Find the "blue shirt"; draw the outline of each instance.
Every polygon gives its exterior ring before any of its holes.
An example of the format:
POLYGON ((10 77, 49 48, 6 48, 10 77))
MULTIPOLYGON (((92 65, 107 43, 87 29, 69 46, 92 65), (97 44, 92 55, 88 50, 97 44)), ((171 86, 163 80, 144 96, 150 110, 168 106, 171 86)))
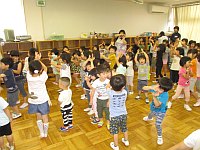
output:
POLYGON ((110 99, 110 104, 109 109, 110 113, 110 117, 114 117, 122 115, 127 114, 126 106, 125 104, 127 97, 127 91, 123 89, 121 92, 116 92, 112 90, 108 90, 108 94, 110 99))
MULTIPOLYGON (((162 104, 158 107, 156 109, 154 102, 152 101, 151 105, 150 103, 150 108, 152 112, 161 112, 165 113, 167 109, 167 102, 169 98, 169 96, 168 92, 164 92, 160 94, 157 98, 162 104)), ((155 91, 154 90, 150 90, 150 92, 154 93, 155 91)))

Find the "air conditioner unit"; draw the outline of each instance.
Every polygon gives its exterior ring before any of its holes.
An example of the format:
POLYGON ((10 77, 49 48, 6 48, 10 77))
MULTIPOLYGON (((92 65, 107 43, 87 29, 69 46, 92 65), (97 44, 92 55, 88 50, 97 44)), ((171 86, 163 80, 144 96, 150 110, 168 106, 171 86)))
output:
POLYGON ((169 11, 169 7, 162 6, 154 5, 150 5, 150 13, 162 13, 167 14, 169 11))

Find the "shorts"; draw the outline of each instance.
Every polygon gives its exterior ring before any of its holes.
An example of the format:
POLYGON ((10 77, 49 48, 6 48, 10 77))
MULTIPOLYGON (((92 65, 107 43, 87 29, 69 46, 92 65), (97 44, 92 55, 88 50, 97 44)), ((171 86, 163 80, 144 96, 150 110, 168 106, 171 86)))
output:
POLYGON ((24 88, 24 80, 22 79, 23 80, 16 81, 16 86, 17 84, 20 94, 21 92, 22 97, 26 97, 27 95, 27 94, 24 88))
POLYGON ((168 59, 163 59, 163 64, 167 65, 166 64, 168 63, 168 59))
POLYGON ((0 126, 0 137, 5 136, 12 135, 12 131, 10 123, 7 124, 3 126, 0 126))
POLYGON ((190 91, 193 92, 194 92, 194 88, 197 80, 197 78, 192 78, 194 77, 190 78, 190 91))
POLYGON ((133 86, 133 78, 135 77, 131 76, 126 76, 127 83, 128 87, 129 85, 132 86, 133 86))
POLYGON ((111 117, 110 120, 110 133, 113 134, 118 134, 119 132, 119 127, 121 131, 122 132, 126 132, 128 130, 127 127, 127 115, 119 115, 121 116, 111 117))
POLYGON ((16 104, 19 99, 18 98, 18 90, 14 91, 16 92, 7 92, 7 101, 9 105, 9 106, 13 107, 17 105, 18 104, 16 104))
POLYGON ((47 100, 45 103, 39 104, 29 104, 28 113, 31 114, 40 113, 41 115, 45 115, 49 113, 50 109, 49 111, 49 105, 47 100))
POLYGON ((142 87, 147 86, 148 82, 147 80, 139 80, 138 78, 138 88, 136 88, 140 91, 142 91, 147 92, 142 89, 144 88, 142 87))

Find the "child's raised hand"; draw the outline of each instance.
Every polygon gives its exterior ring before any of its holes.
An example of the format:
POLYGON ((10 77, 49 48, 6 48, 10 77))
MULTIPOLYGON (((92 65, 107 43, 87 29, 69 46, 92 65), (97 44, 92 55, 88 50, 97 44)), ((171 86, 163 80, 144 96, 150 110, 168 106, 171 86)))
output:
POLYGON ((111 45, 115 46, 114 45, 114 41, 111 41, 111 45))
POLYGON ((35 60, 40 60, 41 58, 41 53, 37 53, 35 56, 35 60))
POLYGON ((52 104, 51 100, 48 100, 48 105, 51 106, 52 106, 52 104))
POLYGON ((160 94, 157 90, 154 94, 153 92, 153 96, 156 97, 160 95, 160 94))

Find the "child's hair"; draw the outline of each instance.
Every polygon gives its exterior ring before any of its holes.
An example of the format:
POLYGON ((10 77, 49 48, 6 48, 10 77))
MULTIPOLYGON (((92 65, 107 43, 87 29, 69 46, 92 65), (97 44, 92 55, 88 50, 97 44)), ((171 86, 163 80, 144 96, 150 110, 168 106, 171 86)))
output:
POLYGON ((199 50, 200 46, 200 43, 196 43, 196 46, 199 50))
POLYGON ((53 53, 58 56, 59 54, 59 50, 57 48, 53 48, 51 51, 51 53, 53 53))
POLYGON ((146 62, 146 58, 144 54, 142 53, 140 53, 137 58, 138 62, 139 62, 140 59, 145 59, 145 63, 146 62))
POLYGON ((93 49, 96 48, 98 52, 99 50, 99 46, 98 45, 94 45, 93 48, 93 49))
POLYGON ((61 57, 62 61, 68 64, 70 64, 71 60, 71 55, 67 53, 62 53, 60 57, 61 57))
POLYGON ((160 37, 165 36, 164 30, 163 32, 162 30, 159 34, 160 37))
POLYGON ((176 50, 179 51, 179 55, 185 56, 184 55, 184 49, 181 47, 177 47, 176 50))
POLYGON ((95 68, 96 67, 99 65, 100 65, 100 59, 94 59, 93 63, 95 68))
POLYGON ((121 91, 124 86, 125 88, 126 83, 126 79, 124 75, 120 74, 112 76, 110 80, 110 84, 113 90, 116 91, 121 91))
POLYGON ((166 92, 172 89, 173 85, 173 83, 170 79, 166 77, 162 77, 159 81, 160 88, 164 90, 164 92, 166 92))
POLYGON ((10 56, 13 57, 14 56, 19 57, 19 51, 17 50, 11 50, 10 52, 10 56))
POLYGON ((59 79, 63 86, 64 85, 66 87, 68 87, 70 84, 70 79, 67 77, 62 77, 59 79))
POLYGON ((12 68, 14 64, 13 59, 9 57, 5 57, 1 59, 1 63, 6 64, 4 65, 9 65, 9 68, 12 68))
POLYGON ((175 26, 174 29, 177 29, 179 32, 179 26, 175 26))
POLYGON ((191 58, 187 56, 185 56, 181 58, 179 63, 181 67, 182 65, 182 67, 189 61, 191 61, 191 58))
POLYGON ((196 45, 196 41, 192 40, 190 40, 189 43, 189 45, 194 44, 196 45))
POLYGON ((97 69, 98 74, 99 74, 103 73, 108 72, 109 69, 107 68, 108 67, 103 64, 102 64, 98 66, 97 69))
POLYGON ((121 33, 126 34, 125 30, 121 30, 120 29, 119 34, 121 33))
POLYGON ((122 57, 120 57, 118 61, 120 62, 118 63, 122 63, 123 66, 126 67, 128 66, 126 65, 127 61, 125 55, 122 55, 122 57))
POLYGON ((194 58, 196 58, 198 53, 198 50, 196 49, 192 49, 188 50, 188 53, 186 54, 192 54, 192 58, 194 55, 194 58))
POLYGON ((81 52, 79 50, 75 50, 72 55, 72 56, 76 55, 81 56, 81 52))
POLYGON ((98 78, 97 73, 98 75, 97 68, 94 68, 90 70, 90 74, 91 76, 95 76, 96 80, 98 78))
POLYGON ((186 45, 188 44, 188 39, 187 38, 183 38, 182 41, 185 41, 186 45))
POLYGON ((35 59, 35 52, 39 52, 38 53, 40 52, 35 48, 30 48, 29 51, 29 55, 28 62, 29 62, 35 59))
POLYGON ((67 46, 63 46, 63 50, 65 48, 69 49, 69 47, 67 46))
POLYGON ((200 53, 198 53, 197 58, 197 59, 200 64, 200 53))
POLYGON ((114 49, 116 53, 117 50, 117 47, 115 46, 111 46, 110 45, 109 50, 112 49, 114 49))
POLYGON ((88 60, 89 56, 92 56, 92 54, 89 50, 85 50, 84 52, 83 50, 83 54, 88 60))
POLYGON ((131 61, 134 59, 134 56, 132 52, 128 52, 125 54, 129 56, 131 61))
POLYGON ((39 74, 37 73, 41 72, 42 68, 42 66, 40 62, 41 61, 36 60, 32 60, 29 64, 29 70, 31 75, 35 74, 39 74))

